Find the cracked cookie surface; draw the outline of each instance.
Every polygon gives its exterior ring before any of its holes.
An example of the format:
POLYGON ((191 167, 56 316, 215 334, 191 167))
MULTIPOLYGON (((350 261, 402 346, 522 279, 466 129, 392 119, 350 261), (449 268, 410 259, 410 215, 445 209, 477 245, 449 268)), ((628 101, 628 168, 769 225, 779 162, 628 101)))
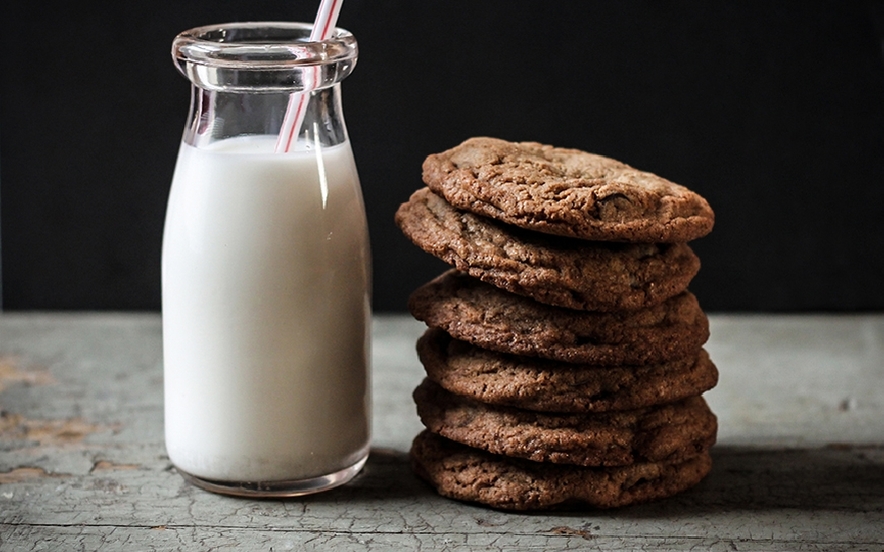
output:
POLYGON ((408 304, 411 314, 432 328, 439 328, 456 338, 493 351, 543 358, 565 362, 604 365, 636 365, 667 361, 697 354, 709 336, 708 319, 694 296, 686 291, 656 306, 633 311, 595 312, 566 309, 543 304, 505 291, 455 270, 449 270, 411 293, 408 304))
POLYGON ((401 231, 422 249, 474 277, 510 292, 530 297, 542 303, 574 309, 602 311, 631 310, 655 305, 683 291, 699 270, 700 262, 687 243, 657 244, 588 241, 528 231, 455 208, 427 188, 421 188, 397 210, 395 220, 401 231))
POLYGON ((414 439, 410 453, 412 468, 417 475, 432 485, 440 495, 457 500, 479 503, 494 508, 506 510, 538 510, 554 508, 614 508, 669 497, 684 491, 700 482, 710 472, 712 461, 707 451, 686 461, 677 463, 646 462, 623 466, 599 468, 541 463, 495 455, 459 444, 425 430, 414 439))
POLYGON ((430 328, 417 342, 417 352, 428 377, 453 393, 487 403, 545 412, 601 412, 632 409, 672 402, 698 395, 714 387, 718 381, 718 371, 704 349, 696 355, 665 362, 643 365, 600 366, 568 363, 501 353, 484 349, 463 341, 454 339, 442 330, 430 328))
POLYGON ((414 391, 413 396, 422 423, 432 432, 470 447, 496 454, 542 462, 588 466, 617 466, 643 462, 680 462, 696 456, 711 447, 716 440, 717 420, 703 398, 697 396, 673 403, 625 411, 584 414, 542 413, 513 408, 490 405, 451 393, 429 379, 425 379, 414 391))
POLYGON ((661 242, 686 242, 709 234, 714 224, 714 214, 707 201, 697 193, 654 174, 636 169, 613 159, 575 149, 559 148, 534 142, 514 142, 476 136, 446 151, 428 156, 423 164, 423 180, 430 188, 456 207, 522 227, 548 233, 600 241, 661 242))

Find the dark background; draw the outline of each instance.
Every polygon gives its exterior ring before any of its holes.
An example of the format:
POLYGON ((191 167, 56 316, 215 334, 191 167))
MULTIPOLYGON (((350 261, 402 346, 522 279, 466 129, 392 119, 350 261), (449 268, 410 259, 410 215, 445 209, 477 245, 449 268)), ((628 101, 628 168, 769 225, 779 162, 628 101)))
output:
MULTIPOLYGON (((474 135, 538 141, 602 153, 683 184, 706 196, 718 215, 714 232, 693 244, 704 265, 691 287, 708 311, 851 311, 884 309, 884 57, 882 53, 883 1, 586 1, 346 0, 338 23, 356 34, 361 50, 358 67, 343 85, 344 108, 366 198, 374 254, 376 311, 403 310, 407 293, 445 267, 401 237, 392 220, 395 209, 419 185, 422 158, 474 135)), ((160 309, 160 250, 165 203, 189 99, 188 82, 175 71, 168 51, 175 33, 201 24, 255 20, 312 20, 319 0, 138 2, 6 2, 0 10, 0 225, 3 309, 160 309)))

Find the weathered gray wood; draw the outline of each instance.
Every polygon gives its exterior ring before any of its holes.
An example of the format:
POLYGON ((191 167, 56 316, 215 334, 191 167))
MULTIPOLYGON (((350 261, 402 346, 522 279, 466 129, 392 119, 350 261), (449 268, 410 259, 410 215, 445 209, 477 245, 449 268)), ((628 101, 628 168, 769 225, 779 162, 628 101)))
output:
POLYGON ((263 550, 553 550, 883 550, 884 541, 884 316, 713 316, 709 349, 722 374, 720 385, 707 396, 722 425, 712 474, 694 490, 667 501, 613 511, 525 514, 505 513, 442 499, 410 473, 406 453, 411 439, 421 429, 409 393, 423 376, 413 348, 423 326, 404 317, 377 317, 374 328, 374 448, 365 470, 351 484, 322 495, 284 501, 244 500, 213 495, 186 484, 172 469, 163 449, 161 340, 159 316, 119 314, 6 314, 0 317, 0 550, 124 550, 237 548, 263 550))

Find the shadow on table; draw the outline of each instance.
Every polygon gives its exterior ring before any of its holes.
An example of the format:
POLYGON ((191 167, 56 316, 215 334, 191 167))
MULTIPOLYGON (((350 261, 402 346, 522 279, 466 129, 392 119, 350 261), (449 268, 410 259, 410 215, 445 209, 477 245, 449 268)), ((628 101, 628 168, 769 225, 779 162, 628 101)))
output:
POLYGON ((349 483, 325 493, 300 498, 297 500, 314 502, 333 501, 362 502, 397 499, 409 499, 434 494, 429 486, 415 476, 412 471, 407 453, 390 449, 373 448, 363 470, 349 483))
POLYGON ((709 476, 696 487, 683 494, 664 501, 620 510, 618 514, 640 517, 662 515, 739 511, 758 511, 784 509, 865 512, 884 510, 884 447, 845 446, 808 449, 790 449, 780 450, 727 446, 717 446, 712 449, 713 469, 709 476))
MULTIPOLYGON (((712 452, 714 465, 711 474, 698 485, 684 493, 666 500, 609 511, 619 517, 649 518, 682 514, 690 515, 719 512, 758 511, 785 509, 866 512, 884 510, 884 447, 838 446, 809 449, 769 449, 729 446, 715 446, 712 452)), ((397 500, 411 501, 436 494, 430 487, 412 473, 407 453, 388 449, 373 449, 364 470, 350 483, 326 493, 298 499, 311 502, 344 501, 349 503, 397 500)), ((557 515, 583 515, 586 511, 556 511, 557 515)))

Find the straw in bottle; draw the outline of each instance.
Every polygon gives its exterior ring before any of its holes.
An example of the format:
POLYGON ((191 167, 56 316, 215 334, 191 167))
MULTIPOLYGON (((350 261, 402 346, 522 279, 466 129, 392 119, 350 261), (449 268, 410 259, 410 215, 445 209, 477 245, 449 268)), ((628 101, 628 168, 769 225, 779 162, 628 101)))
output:
MULTIPOLYGON (((313 66, 305 72, 305 78, 302 91, 295 92, 290 95, 286 111, 276 145, 275 151, 279 153, 289 151, 296 140, 304 119, 311 92, 317 86, 318 68, 313 66)), ((310 42, 316 42, 328 39, 335 27, 343 0, 321 0, 310 36, 310 42)))

